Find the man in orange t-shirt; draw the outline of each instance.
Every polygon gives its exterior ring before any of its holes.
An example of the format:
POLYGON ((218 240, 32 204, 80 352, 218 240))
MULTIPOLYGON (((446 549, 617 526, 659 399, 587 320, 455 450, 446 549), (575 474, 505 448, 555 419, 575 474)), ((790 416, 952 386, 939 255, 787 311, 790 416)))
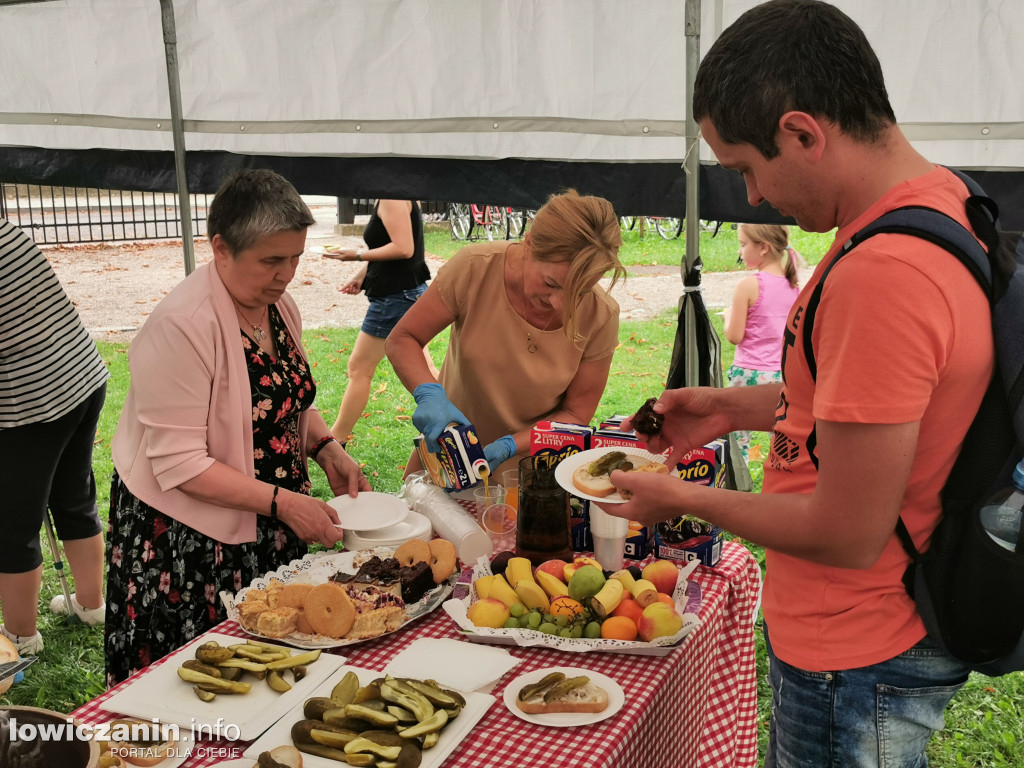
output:
POLYGON ((802 343, 807 301, 822 273, 848 238, 888 210, 909 205, 934 207, 967 226, 964 203, 969 193, 957 176, 923 158, 900 132, 887 96, 879 63, 861 30, 838 9, 815 0, 775 0, 746 11, 711 47, 697 74, 693 108, 704 137, 723 166, 742 172, 752 207, 766 201, 810 232, 837 229, 834 243, 799 296, 786 323, 782 385, 722 389, 694 388, 664 392, 654 410, 666 414, 662 434, 651 439, 652 451, 672 448, 676 455, 737 428, 774 431, 761 496, 703 487, 665 476, 616 474, 611 481, 634 492, 633 499, 613 512, 648 524, 686 513, 703 518, 766 548, 767 566, 763 606, 773 697, 767 766, 919 766, 932 731, 942 727, 944 706, 967 678, 968 669, 930 639, 900 579, 909 561, 893 531, 901 515, 920 550, 925 549, 940 516, 940 493, 993 372, 993 352, 989 306, 977 284, 955 257, 922 239, 894 234, 872 236, 837 264, 824 287, 812 330, 817 379, 810 374, 802 343))

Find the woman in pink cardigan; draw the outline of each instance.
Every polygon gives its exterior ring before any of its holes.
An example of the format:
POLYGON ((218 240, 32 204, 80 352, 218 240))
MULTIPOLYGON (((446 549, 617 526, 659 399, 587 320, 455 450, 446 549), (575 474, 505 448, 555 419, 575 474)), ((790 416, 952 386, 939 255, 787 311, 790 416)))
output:
POLYGON ((161 301, 129 349, 130 388, 112 444, 113 474, 107 548, 108 570, 105 656, 108 682, 112 685, 198 636, 225 618, 218 592, 236 591, 261 575, 306 554, 309 542, 332 546, 343 537, 332 507, 310 496, 307 456, 320 463, 336 495, 371 489, 356 463, 337 442, 313 405, 315 386, 301 341, 301 323, 297 307, 285 290, 295 273, 313 216, 292 185, 275 172, 243 171, 226 182, 217 193, 208 213, 208 233, 215 258, 188 277, 161 301))

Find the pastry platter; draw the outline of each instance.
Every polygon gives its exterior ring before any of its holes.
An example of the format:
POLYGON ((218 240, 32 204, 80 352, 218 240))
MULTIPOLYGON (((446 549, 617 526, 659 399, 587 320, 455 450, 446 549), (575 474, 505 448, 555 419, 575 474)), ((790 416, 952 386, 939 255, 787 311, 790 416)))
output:
MULTIPOLYGON (((249 590, 266 590, 274 579, 284 584, 301 583, 315 585, 327 583, 335 573, 356 574, 361 563, 373 556, 383 559, 391 557, 395 550, 390 547, 377 547, 371 550, 365 550, 309 554, 273 572, 257 578, 249 585, 232 597, 223 597, 227 606, 228 618, 239 622, 239 605, 244 602, 249 590)), ((296 631, 281 637, 275 637, 244 626, 246 632, 274 643, 283 644, 303 649, 334 648, 357 644, 404 629, 406 625, 425 616, 440 606, 452 592, 460 574, 457 568, 447 580, 426 592, 420 600, 405 605, 405 615, 399 628, 375 636, 356 639, 338 638, 296 631)))

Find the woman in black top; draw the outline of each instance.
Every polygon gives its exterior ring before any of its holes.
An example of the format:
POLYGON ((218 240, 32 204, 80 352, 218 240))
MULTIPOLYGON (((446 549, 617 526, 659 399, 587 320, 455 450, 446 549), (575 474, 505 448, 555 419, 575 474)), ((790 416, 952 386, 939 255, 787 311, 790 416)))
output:
MULTIPOLYGON (((430 273, 424 259, 423 222, 419 205, 414 202, 398 200, 379 200, 363 234, 367 248, 341 249, 324 255, 344 261, 364 261, 367 265, 342 288, 342 292, 354 295, 365 290, 370 304, 347 365, 349 381, 344 394, 338 416, 331 432, 344 446, 368 401, 373 376, 385 353, 385 340, 394 326, 425 290, 430 273)), ((425 349, 428 365, 434 366, 425 349)))

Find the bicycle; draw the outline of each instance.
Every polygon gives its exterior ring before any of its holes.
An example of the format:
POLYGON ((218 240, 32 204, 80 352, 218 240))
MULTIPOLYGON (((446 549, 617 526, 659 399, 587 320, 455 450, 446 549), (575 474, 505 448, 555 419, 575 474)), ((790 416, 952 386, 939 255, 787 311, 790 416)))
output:
MULTIPOLYGON (((640 217, 620 216, 620 227, 625 231, 631 231, 635 226, 638 220, 643 218, 645 229, 655 229, 662 238, 669 240, 678 238, 685 229, 685 219, 673 217, 662 217, 654 216, 640 217)), ((717 231, 720 226, 718 222, 707 220, 699 220, 700 231, 717 231)))
POLYGON ((448 214, 453 237, 459 240, 473 240, 473 230, 479 227, 488 240, 503 239, 518 239, 522 234, 528 220, 532 219, 535 212, 527 209, 520 209, 490 205, 479 206, 475 204, 449 203, 448 214))

